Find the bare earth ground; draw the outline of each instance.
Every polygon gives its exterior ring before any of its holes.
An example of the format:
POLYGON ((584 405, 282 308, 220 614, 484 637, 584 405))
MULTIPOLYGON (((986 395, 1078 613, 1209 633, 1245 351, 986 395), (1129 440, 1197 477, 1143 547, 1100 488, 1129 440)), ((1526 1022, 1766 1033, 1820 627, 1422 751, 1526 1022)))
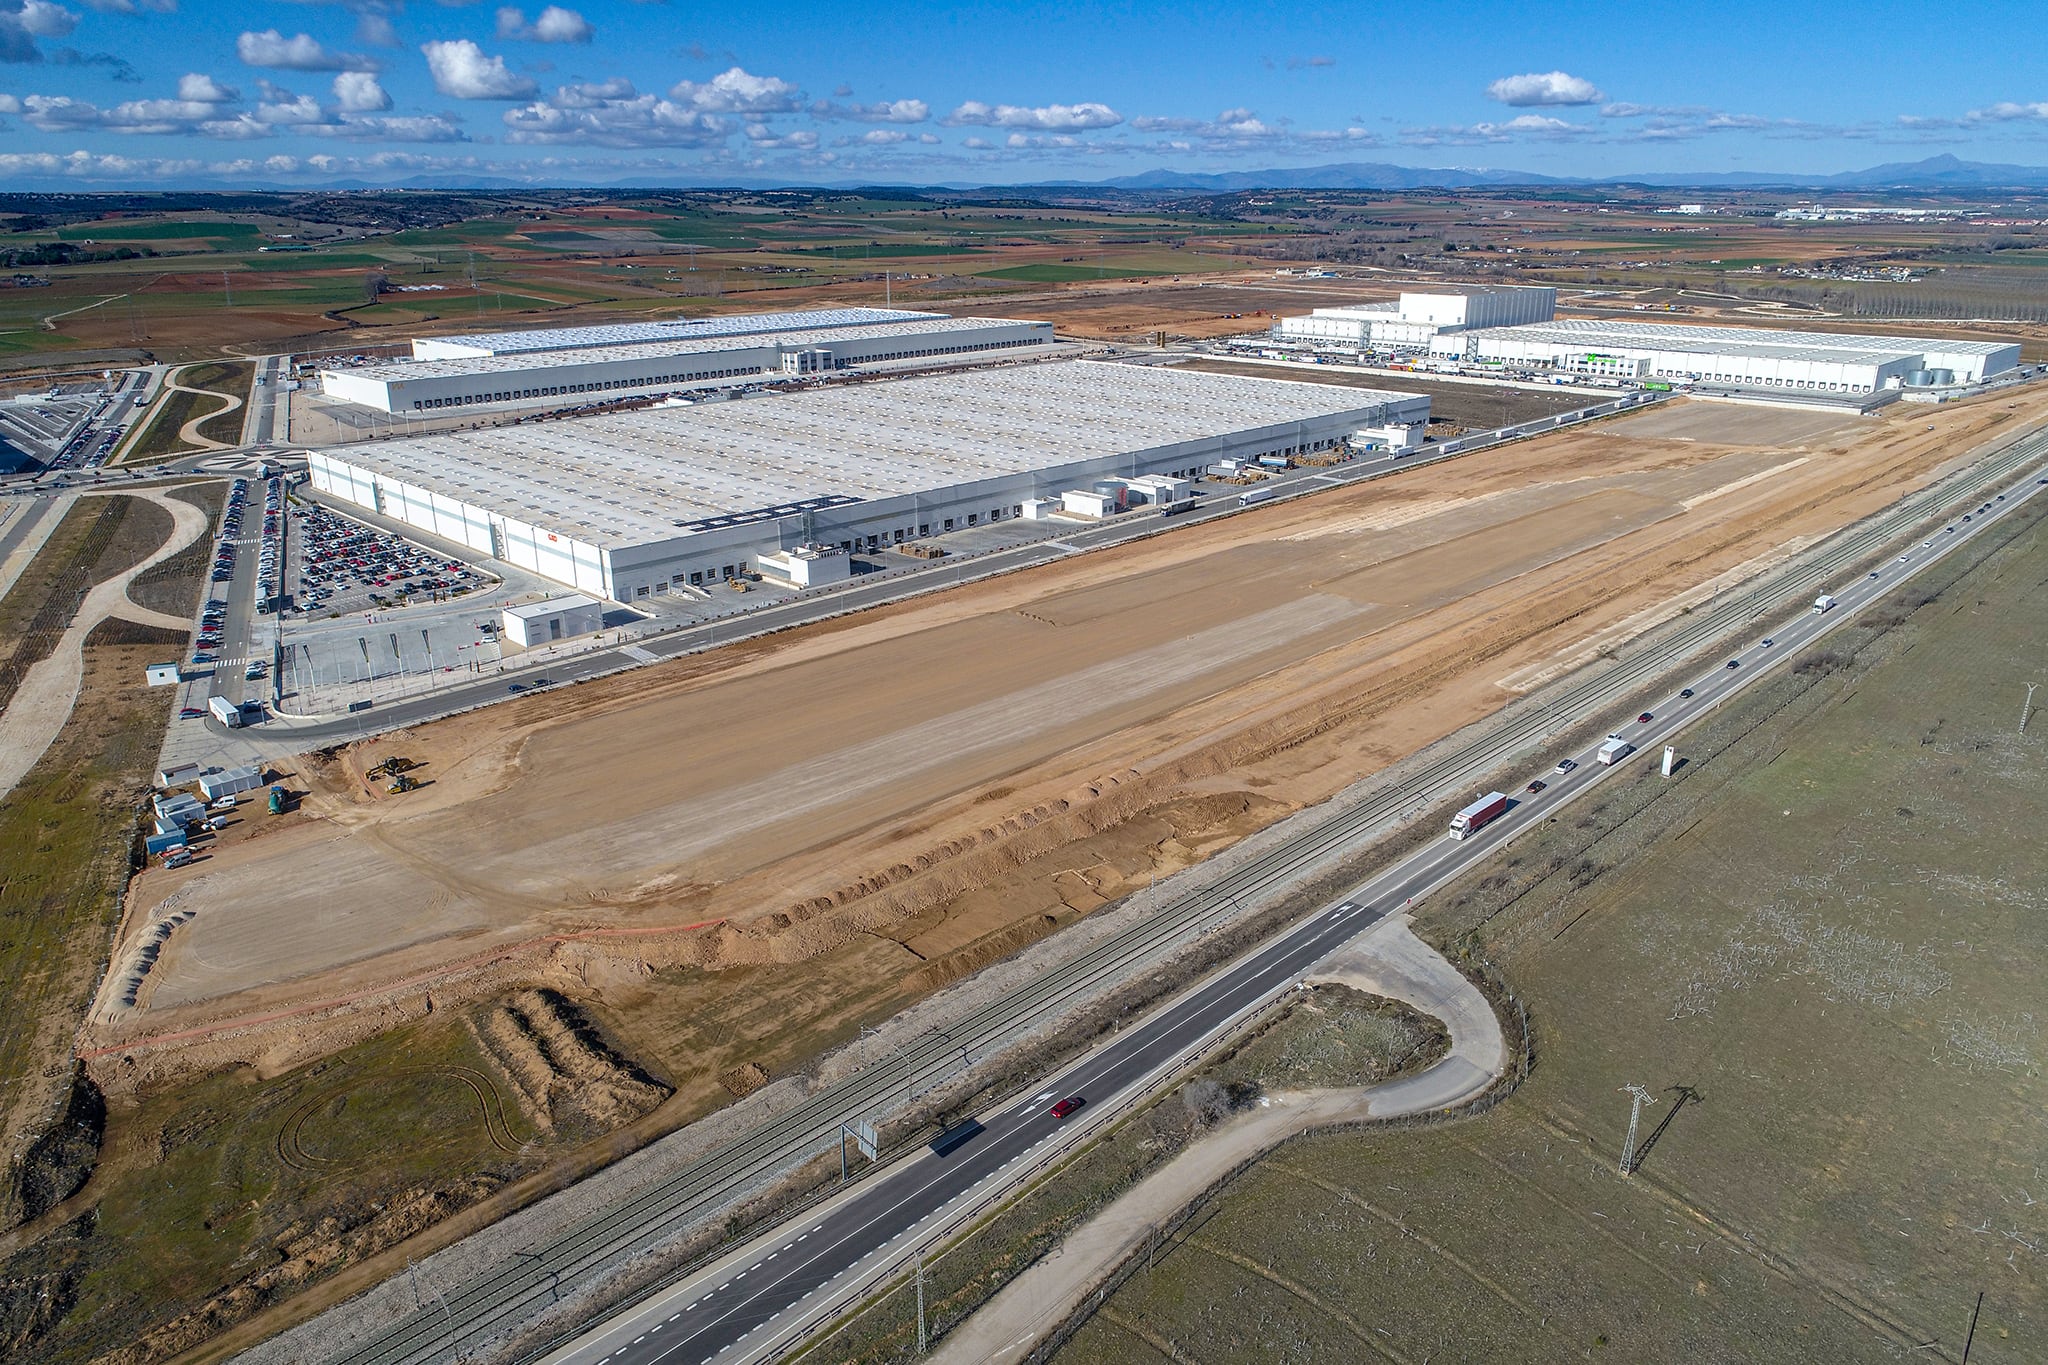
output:
POLYGON ((1588 429, 703 657, 433 725, 309 766, 303 813, 251 825, 198 868, 138 877, 123 922, 129 937, 178 908, 197 912, 173 936, 134 1013, 101 1007, 89 1050, 95 1072, 116 1089, 239 1060, 272 1071, 428 1008, 539 984, 609 1005, 677 1086, 675 1103, 699 1112, 719 1095, 718 1077, 848 1008, 891 1008, 1352 781, 1499 705, 1502 677, 1552 658, 1616 622, 1651 623, 1650 607, 1738 565, 1761 562, 1897 497, 2017 418, 2048 410, 2048 394, 1894 414, 1768 447, 1754 411, 1694 404, 1696 433, 1736 421, 1742 443, 1633 435, 1627 422, 1588 429), (368 789, 359 770, 390 751, 423 760, 426 789, 399 799, 368 789))

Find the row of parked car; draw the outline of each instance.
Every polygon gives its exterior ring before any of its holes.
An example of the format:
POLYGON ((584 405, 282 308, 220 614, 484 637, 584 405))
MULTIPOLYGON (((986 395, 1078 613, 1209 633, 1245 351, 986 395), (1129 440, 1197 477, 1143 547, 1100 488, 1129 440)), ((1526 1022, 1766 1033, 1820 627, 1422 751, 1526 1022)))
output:
POLYGON ((296 596, 302 606, 313 608, 347 591, 377 592, 389 596, 440 591, 465 592, 483 586, 484 576, 460 562, 443 559, 408 541, 373 530, 316 505, 295 510, 301 557, 296 596))
POLYGON ((232 579, 237 550, 236 543, 240 536, 243 514, 247 502, 248 480, 237 479, 232 482, 224 509, 212 575, 213 582, 227 582, 232 579))
POLYGON ((282 572, 283 479, 273 478, 267 481, 262 536, 259 548, 259 577, 257 595, 259 602, 270 603, 281 594, 282 572))

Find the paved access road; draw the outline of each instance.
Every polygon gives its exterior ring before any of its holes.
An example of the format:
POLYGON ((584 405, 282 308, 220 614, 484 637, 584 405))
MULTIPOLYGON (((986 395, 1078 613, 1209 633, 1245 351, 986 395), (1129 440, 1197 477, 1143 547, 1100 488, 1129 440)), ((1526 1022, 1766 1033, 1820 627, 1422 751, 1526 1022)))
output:
MULTIPOLYGON (((1194 990, 1122 1032, 1023 1101, 982 1119, 986 1130, 946 1156, 924 1152, 788 1235, 743 1269, 723 1268, 659 1295, 548 1358, 551 1365, 691 1365, 724 1357, 737 1361, 766 1355, 785 1343, 803 1302, 950 1208, 981 1194, 1061 1133, 1048 1107, 1063 1096, 1080 1095, 1103 1118, 1142 1100, 1151 1080, 1184 1052, 1226 1031, 1380 917, 1471 869, 1503 844, 1607 776, 1595 743, 1556 758, 1573 764, 1565 772, 1548 765, 1528 777, 1546 783, 1542 792, 1514 791, 1508 812, 1463 841, 1443 838, 1425 846, 1194 990)), ((1835 608, 1778 619, 1770 631, 1718 658, 1681 688, 1693 694, 1651 704, 1648 720, 1624 725, 1613 734, 1636 746, 1616 767, 1658 761, 1662 748, 1703 712, 1767 674, 1774 663, 1828 631, 1933 559, 2043 491, 2044 483, 2028 480, 1971 508, 1956 507, 1955 520, 1867 575, 1834 587, 1835 608)))

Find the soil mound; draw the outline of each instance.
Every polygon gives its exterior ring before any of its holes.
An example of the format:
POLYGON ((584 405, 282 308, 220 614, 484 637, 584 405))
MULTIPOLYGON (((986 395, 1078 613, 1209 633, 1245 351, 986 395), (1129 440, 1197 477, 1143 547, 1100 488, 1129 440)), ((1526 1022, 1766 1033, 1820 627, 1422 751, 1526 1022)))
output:
POLYGON ((611 1131, 656 1108, 672 1091, 612 1048, 585 1013, 554 990, 536 989, 514 994, 469 1021, 473 1036, 510 1081, 526 1114, 544 1130, 592 1134, 611 1131))

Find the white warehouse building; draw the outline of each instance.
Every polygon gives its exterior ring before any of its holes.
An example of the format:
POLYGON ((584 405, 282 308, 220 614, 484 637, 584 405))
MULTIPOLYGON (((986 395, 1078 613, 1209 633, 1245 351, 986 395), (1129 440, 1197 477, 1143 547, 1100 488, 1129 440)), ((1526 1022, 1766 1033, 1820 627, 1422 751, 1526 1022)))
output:
POLYGON ((1336 343, 1348 348, 1391 350, 1427 348, 1437 335, 1479 328, 1490 328, 1548 321, 1555 317, 1556 293, 1555 288, 1517 286, 1449 292, 1402 292, 1397 301, 1318 308, 1308 314, 1282 317, 1273 327, 1272 336, 1283 341, 1336 343))
POLYGON ((723 381, 736 382, 767 375, 819 373, 859 364, 964 356, 1046 347, 1056 342, 1051 322, 921 317, 896 322, 768 334, 757 333, 448 359, 414 360, 321 372, 323 391, 331 397, 398 415, 511 405, 559 405, 723 381))
POLYGON ((2021 353, 2017 344, 1960 340, 1601 320, 1565 320, 1545 324, 1443 335, 1430 342, 1433 353, 1463 359, 1550 368, 1581 374, 1687 382, 1781 391, 1866 394, 1892 388, 1974 384, 2017 367, 2021 353))
POLYGON ((591 595, 629 603, 691 584, 716 583, 770 555, 805 546, 869 550, 1021 515, 1024 503, 1107 478, 1192 475, 1224 459, 1310 453, 1342 447, 1361 429, 1426 422, 1430 400, 1414 395, 1092 361, 1067 362, 960 373, 406 439, 309 453, 313 488, 591 595))
POLYGON ((939 319, 942 314, 870 307, 851 307, 674 319, 657 321, 465 334, 412 340, 413 359, 465 359, 532 352, 591 348, 879 325, 939 319))

